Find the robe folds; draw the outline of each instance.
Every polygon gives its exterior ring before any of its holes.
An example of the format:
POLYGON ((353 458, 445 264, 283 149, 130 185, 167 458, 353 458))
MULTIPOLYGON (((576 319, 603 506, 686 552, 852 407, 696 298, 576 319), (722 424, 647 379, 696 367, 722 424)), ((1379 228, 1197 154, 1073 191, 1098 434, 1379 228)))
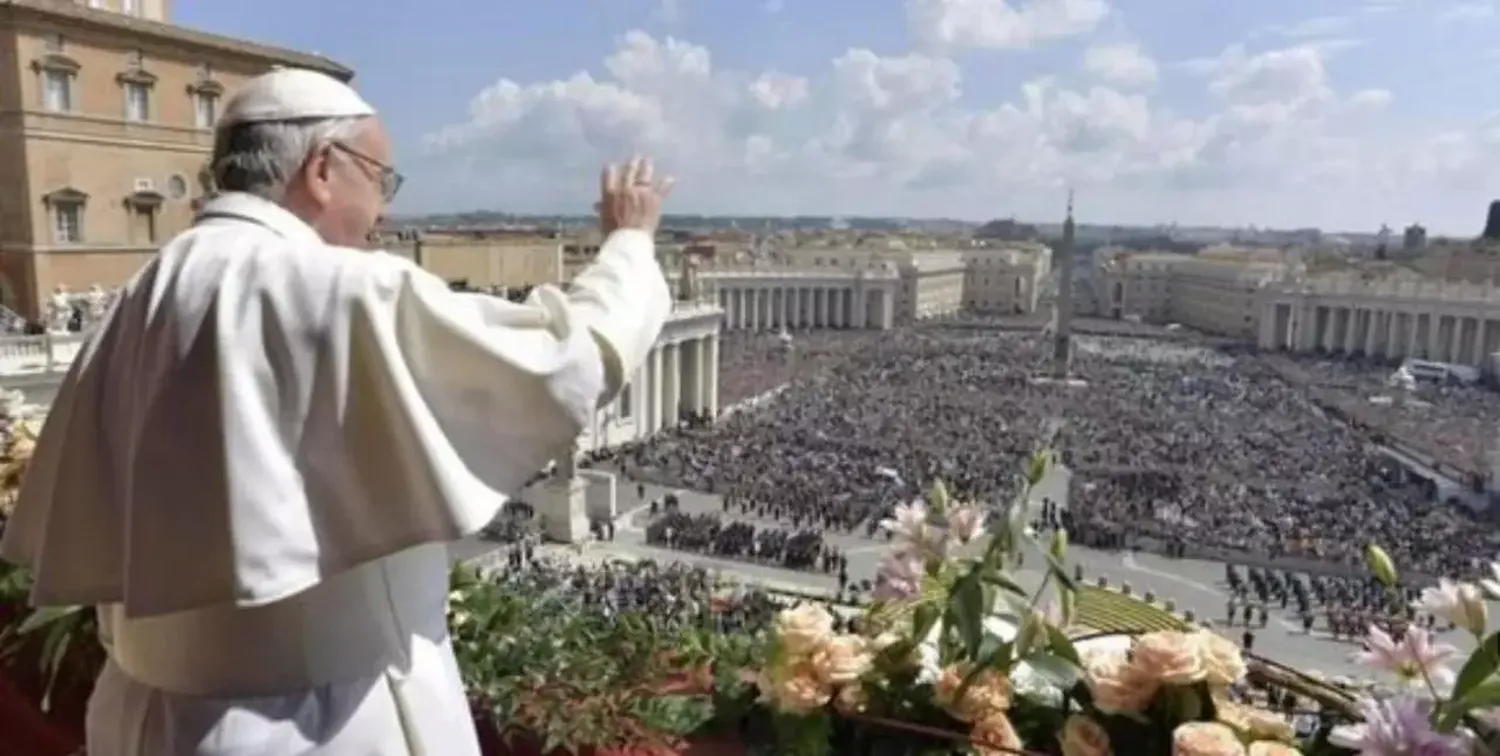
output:
POLYGON ((233 192, 210 199, 192 228, 171 241, 129 284, 69 370, 44 428, 0 549, 0 556, 34 570, 36 605, 97 605, 110 660, 90 708, 90 755, 469 754, 477 749, 445 626, 448 563, 445 544, 482 528, 535 471, 561 452, 640 367, 670 314, 671 299, 648 234, 624 229, 608 236, 594 265, 577 276, 569 293, 542 285, 521 305, 488 295, 451 292, 443 281, 399 256, 325 245, 309 226, 271 202, 233 192))

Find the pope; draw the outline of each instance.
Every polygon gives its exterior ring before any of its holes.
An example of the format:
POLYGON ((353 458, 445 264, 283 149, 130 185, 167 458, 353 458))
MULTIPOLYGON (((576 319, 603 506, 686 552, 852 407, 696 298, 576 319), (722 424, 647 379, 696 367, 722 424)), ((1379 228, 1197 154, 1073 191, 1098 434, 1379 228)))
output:
POLYGON ((539 286, 524 304, 458 292, 404 258, 362 248, 402 181, 376 111, 349 86, 318 73, 284 68, 251 80, 227 102, 216 130, 211 167, 216 189, 191 228, 173 239, 130 281, 66 376, 43 431, 0 550, 0 556, 33 570, 35 605, 96 605, 108 659, 89 705, 86 736, 89 756, 465 756, 479 751, 446 627, 448 542, 479 531, 548 459, 564 454, 598 408, 614 399, 648 354, 672 306, 652 240, 670 184, 641 159, 604 171, 598 210, 606 237, 595 264, 575 277, 570 292, 539 286))

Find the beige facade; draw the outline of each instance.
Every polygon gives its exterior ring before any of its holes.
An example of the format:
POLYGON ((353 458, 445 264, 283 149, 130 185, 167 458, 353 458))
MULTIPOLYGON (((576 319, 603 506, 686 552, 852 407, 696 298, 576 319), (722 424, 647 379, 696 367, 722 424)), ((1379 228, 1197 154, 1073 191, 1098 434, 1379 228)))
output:
POLYGON ((407 257, 436 275, 450 282, 463 281, 476 288, 500 287, 505 288, 523 287, 565 280, 563 245, 559 240, 535 235, 445 235, 423 234, 419 241, 392 241, 385 244, 386 251, 407 257))
POLYGON ((966 269, 963 287, 963 309, 970 311, 989 314, 1028 314, 1036 311, 1044 283, 1051 273, 1052 251, 1046 245, 1031 243, 1017 243, 998 247, 977 247, 963 252, 966 269))
POLYGON ((1116 318, 1132 317, 1155 323, 1175 323, 1210 334, 1252 340, 1259 334, 1259 293, 1264 285, 1290 273, 1296 265, 1275 252, 1211 248, 1194 255, 1123 252, 1098 258, 1096 278, 1101 292, 1100 315, 1116 318))
MULTIPOLYGON (((699 286, 723 309, 725 330, 769 330, 815 328, 854 328, 889 329, 896 324, 898 311, 896 302, 902 280, 893 266, 879 268, 838 270, 742 268, 715 268, 698 272, 699 286)), ((669 281, 676 287, 677 273, 669 272, 669 281)))
POLYGON ((861 271, 896 270, 899 281, 894 296, 894 320, 898 324, 958 313, 963 306, 967 266, 962 253, 953 250, 911 249, 897 239, 878 239, 856 247, 828 248, 816 247, 791 250, 781 255, 786 262, 775 267, 818 274, 825 271, 845 276, 861 271))
POLYGON ((1412 358, 1458 364, 1489 370, 1489 356, 1500 351, 1500 286, 1435 280, 1408 273, 1372 278, 1353 271, 1317 276, 1267 287, 1260 299, 1258 344, 1261 348, 1305 352, 1319 351, 1362 355, 1393 360, 1412 358))
POLYGON ((190 225, 201 189, 199 177, 211 148, 213 124, 221 98, 244 80, 280 64, 316 68, 348 80, 353 72, 326 59, 179 28, 168 24, 167 0, 84 0, 73 4, 43 0, 12 0, 0 5, 0 110, 0 164, 10 180, 0 187, 0 303, 34 319, 45 296, 60 284, 76 291, 98 284, 108 287, 123 284, 153 253, 160 242, 190 225))

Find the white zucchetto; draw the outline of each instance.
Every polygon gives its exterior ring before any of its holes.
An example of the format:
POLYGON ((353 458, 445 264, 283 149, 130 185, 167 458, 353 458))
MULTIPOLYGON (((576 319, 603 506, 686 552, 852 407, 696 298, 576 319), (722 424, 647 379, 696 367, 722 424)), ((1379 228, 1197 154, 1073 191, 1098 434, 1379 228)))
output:
POLYGON ((326 118, 353 118, 376 115, 376 110, 348 85, 317 71, 287 68, 275 70, 252 79, 239 88, 228 102, 217 124, 220 129, 246 123, 326 118))

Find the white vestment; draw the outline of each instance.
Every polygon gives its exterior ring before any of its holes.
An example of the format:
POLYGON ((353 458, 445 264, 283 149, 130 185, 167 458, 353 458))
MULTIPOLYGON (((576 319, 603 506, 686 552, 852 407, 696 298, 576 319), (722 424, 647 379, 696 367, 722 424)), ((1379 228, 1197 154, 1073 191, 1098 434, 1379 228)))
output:
POLYGON ((479 530, 547 459, 566 451, 599 406, 614 397, 654 345, 672 304, 649 234, 614 232, 569 294, 545 285, 521 305, 484 295, 458 293, 402 257, 324 245, 312 229, 279 207, 247 195, 226 193, 208 202, 194 227, 168 243, 125 289, 66 377, 50 413, 0 550, 0 556, 33 568, 37 605, 97 605, 111 658, 90 707, 90 756, 410 756, 465 756, 478 750, 446 629, 447 542, 479 530))

